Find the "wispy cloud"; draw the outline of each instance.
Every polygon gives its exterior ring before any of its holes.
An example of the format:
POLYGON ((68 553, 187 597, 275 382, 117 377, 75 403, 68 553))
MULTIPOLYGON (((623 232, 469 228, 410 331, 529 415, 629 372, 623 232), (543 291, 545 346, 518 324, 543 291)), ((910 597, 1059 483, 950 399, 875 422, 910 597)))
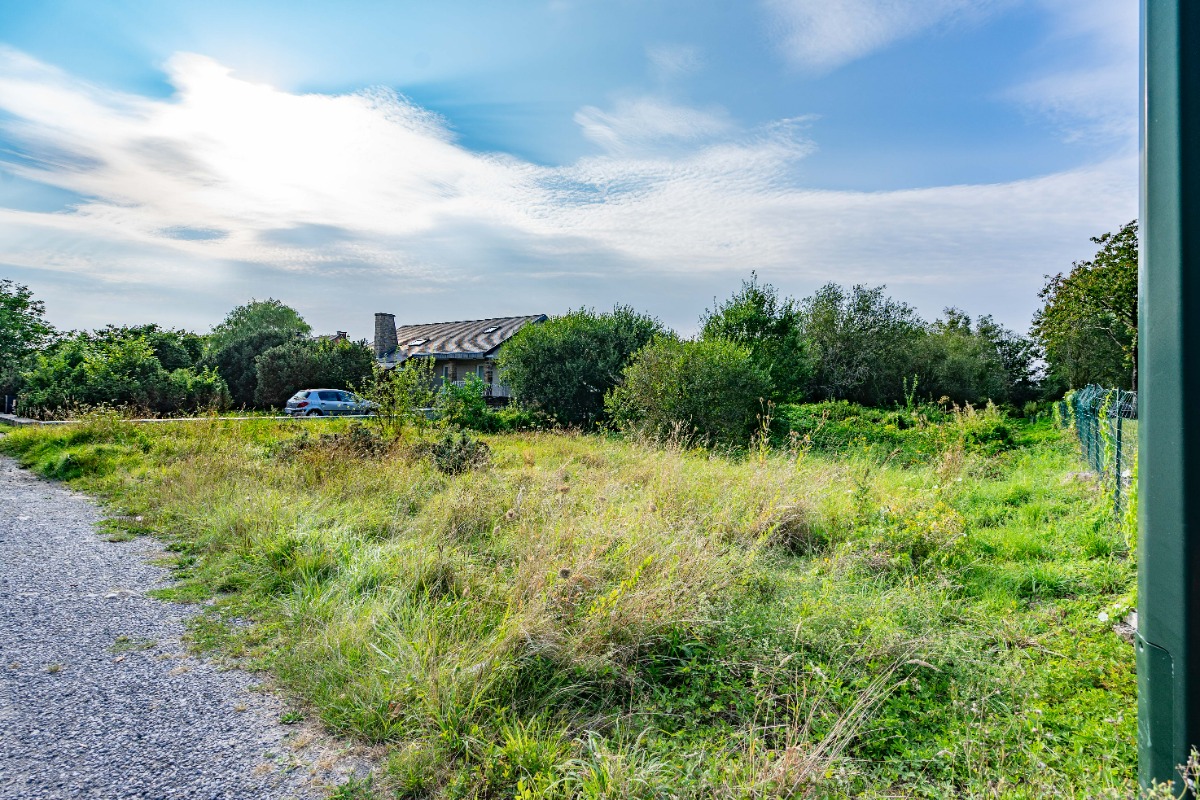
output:
POLYGON ((735 127, 722 109, 703 110, 650 97, 638 97, 618 101, 612 110, 605 111, 593 106, 586 106, 578 111, 574 118, 585 136, 609 152, 622 153, 682 145, 692 145, 729 134, 735 127))
POLYGON ((764 0, 764 5, 773 23, 775 39, 786 59, 796 67, 813 71, 826 71, 865 56, 872 52, 925 30, 950 23, 980 20, 1008 3, 997 0, 835 0, 764 0))
POLYGON ((0 131, 13 154, 2 169, 85 197, 65 212, 0 209, 0 264, 19 275, 55 275, 79 325, 112 321, 116 313, 79 297, 81 281, 95 297, 119 288, 173 309, 174 323, 205 327, 247 296, 283 295, 321 324, 368 333, 370 311, 387 310, 415 319, 561 310, 570 305, 633 302, 686 329, 715 292, 725 293, 753 268, 797 295, 827 280, 886 282, 931 314, 949 301, 1020 324, 1032 304, 1041 275, 1086 254, 1087 237, 1127 221, 1135 208, 1136 164, 1128 157, 1079 170, 1004 184, 873 193, 806 190, 803 184, 804 159, 812 150, 803 119, 743 131, 717 110, 703 110, 642 98, 579 111, 580 130, 605 146, 605 152, 564 167, 538 166, 509 156, 475 153, 458 144, 443 119, 396 94, 380 90, 342 95, 294 94, 240 80, 219 64, 196 55, 176 56, 167 67, 177 94, 161 101, 114 93, 75 79, 10 50, 0 52, 0 131))
POLYGON ((1052 22, 1050 34, 1043 46, 1048 50, 1057 50, 1071 54, 1070 65, 1028 79, 1007 91, 1007 97, 1052 120, 1068 141, 1091 140, 1118 141, 1130 147, 1135 145, 1137 136, 1138 56, 1138 4, 1121 0, 1098 0, 1084 4, 1064 3, 1042 0, 1041 4, 1052 22))
POLYGON ((698 47, 691 45, 660 43, 646 47, 646 53, 650 66, 652 75, 660 82, 666 82, 698 72, 704 64, 698 47))

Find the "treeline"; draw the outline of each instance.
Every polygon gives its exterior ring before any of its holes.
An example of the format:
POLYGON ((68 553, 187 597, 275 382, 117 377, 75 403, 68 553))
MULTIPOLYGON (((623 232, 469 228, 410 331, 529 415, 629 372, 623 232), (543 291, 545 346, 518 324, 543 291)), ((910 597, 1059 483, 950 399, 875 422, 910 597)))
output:
POLYGON ((343 390, 361 384, 372 374, 373 354, 365 342, 336 341, 311 335, 311 328, 296 311, 277 300, 255 301, 235 308, 208 335, 154 325, 110 326, 98 330, 57 332, 44 320, 44 303, 34 300, 27 288, 6 280, 0 282, 0 352, 5 367, 0 371, 0 393, 19 397, 18 412, 38 416, 64 415, 99 406, 116 407, 153 414, 190 413, 209 410, 280 407, 296 389, 317 386, 343 390))
POLYGON ((826 285, 802 300, 781 297, 776 289, 752 276, 734 295, 702 315, 698 336, 685 340, 650 317, 622 305, 607 313, 581 309, 524 329, 502 350, 498 364, 518 403, 564 424, 588 427, 606 423, 659 435, 681 435, 721 442, 744 442, 772 405, 810 401, 844 400, 868 406, 887 406, 921 399, 958 404, 1023 404, 1039 397, 1036 345, 985 316, 973 320, 959 309, 948 309, 933 323, 922 320, 913 308, 886 295, 884 287, 826 285))

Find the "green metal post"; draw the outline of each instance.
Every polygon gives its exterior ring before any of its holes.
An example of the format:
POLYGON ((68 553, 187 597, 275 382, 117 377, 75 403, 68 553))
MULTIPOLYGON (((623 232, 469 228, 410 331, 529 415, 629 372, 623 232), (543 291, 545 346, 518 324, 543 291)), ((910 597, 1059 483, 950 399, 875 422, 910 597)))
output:
POLYGON ((1123 430, 1120 400, 1121 391, 1117 390, 1116 395, 1115 438, 1114 513, 1119 514, 1121 510, 1122 502, 1123 485, 1122 468, 1123 430))
POLYGON ((1137 654, 1139 699, 1139 783, 1177 779, 1175 766, 1185 762, 1191 747, 1200 745, 1200 3, 1193 0, 1142 0, 1143 88, 1139 343, 1139 581, 1137 654))

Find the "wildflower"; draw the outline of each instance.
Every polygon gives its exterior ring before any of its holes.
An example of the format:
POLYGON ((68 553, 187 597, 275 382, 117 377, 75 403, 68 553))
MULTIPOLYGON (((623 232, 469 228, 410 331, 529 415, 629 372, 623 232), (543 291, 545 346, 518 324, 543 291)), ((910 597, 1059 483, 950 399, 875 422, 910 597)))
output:
POLYGON ((1110 618, 1108 614, 1104 611, 1100 611, 1098 615, 1098 620, 1102 623, 1107 623, 1110 618))

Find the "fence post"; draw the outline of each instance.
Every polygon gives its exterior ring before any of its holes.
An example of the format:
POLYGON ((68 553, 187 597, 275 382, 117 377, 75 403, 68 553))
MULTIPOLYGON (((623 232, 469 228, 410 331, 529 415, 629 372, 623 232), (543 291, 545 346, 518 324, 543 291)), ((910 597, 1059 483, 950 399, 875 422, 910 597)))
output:
POLYGON ((1200 573, 1200 416, 1193 407, 1200 394, 1200 226, 1195 223, 1200 217, 1200 3, 1190 0, 1142 0, 1142 174, 1140 204, 1139 321, 1138 629, 1137 633, 1139 784, 1179 779, 1175 766, 1186 762, 1191 748, 1200 743, 1200 582, 1195 579, 1200 573))
POLYGON ((1123 481, 1122 470, 1122 448, 1123 444, 1122 425, 1123 416, 1120 401, 1120 392, 1118 389, 1116 410, 1115 427, 1115 460, 1114 513, 1119 514, 1122 506, 1123 481))

